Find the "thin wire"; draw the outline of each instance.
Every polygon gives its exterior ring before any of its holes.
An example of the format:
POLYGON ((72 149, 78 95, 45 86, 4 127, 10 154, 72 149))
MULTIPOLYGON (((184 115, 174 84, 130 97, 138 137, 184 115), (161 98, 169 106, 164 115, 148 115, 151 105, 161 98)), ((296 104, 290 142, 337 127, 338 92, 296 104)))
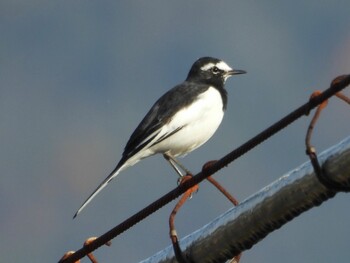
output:
POLYGON ((228 154, 211 166, 199 173, 189 180, 180 185, 176 188, 163 196, 138 212, 98 238, 90 244, 80 249, 66 259, 59 262, 62 263, 73 263, 90 253, 130 228, 156 211, 182 194, 188 189, 199 183, 211 175, 212 175, 233 161, 246 153, 299 118, 304 115, 308 115, 311 110, 350 84, 350 75, 342 75, 333 80, 330 87, 318 96, 312 98, 306 103, 295 110, 280 120, 242 145, 228 154))

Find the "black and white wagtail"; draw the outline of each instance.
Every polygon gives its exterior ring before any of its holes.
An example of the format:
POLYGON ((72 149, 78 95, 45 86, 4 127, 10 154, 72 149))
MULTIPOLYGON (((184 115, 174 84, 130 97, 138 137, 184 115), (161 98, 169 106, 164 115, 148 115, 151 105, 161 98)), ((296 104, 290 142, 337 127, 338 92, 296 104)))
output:
POLYGON ((88 198, 74 215, 74 219, 90 201, 115 177, 123 170, 134 165, 142 159, 160 153, 165 157, 181 177, 181 169, 185 172, 189 172, 174 158, 186 154, 201 146, 212 136, 219 126, 222 120, 227 104, 227 92, 224 88, 225 81, 233 75, 242 74, 247 73, 242 70, 234 70, 223 61, 212 57, 204 57, 197 60, 192 66, 185 81, 170 90, 157 100, 133 133, 126 145, 121 159, 116 167, 88 198))

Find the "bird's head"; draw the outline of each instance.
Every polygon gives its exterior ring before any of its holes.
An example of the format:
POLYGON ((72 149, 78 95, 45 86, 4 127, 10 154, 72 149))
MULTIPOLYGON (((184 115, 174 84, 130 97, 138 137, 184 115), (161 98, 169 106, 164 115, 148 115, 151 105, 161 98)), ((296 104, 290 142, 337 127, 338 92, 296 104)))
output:
POLYGON ((207 83, 214 83, 223 85, 228 78, 234 75, 243 74, 247 71, 233 69, 226 63, 220 59, 209 57, 202 57, 193 64, 189 73, 186 80, 189 81, 195 81, 207 83))

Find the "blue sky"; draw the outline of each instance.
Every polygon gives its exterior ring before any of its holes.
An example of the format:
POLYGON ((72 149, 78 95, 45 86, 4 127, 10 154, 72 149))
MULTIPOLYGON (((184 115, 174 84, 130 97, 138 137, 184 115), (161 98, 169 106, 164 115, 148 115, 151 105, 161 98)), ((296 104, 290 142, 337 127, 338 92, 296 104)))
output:
MULTIPOLYGON (((306 101, 315 89, 326 89, 335 76, 350 72, 350 1, 160 1, 15 1, 3 0, 0 4, 0 165, 2 172, 0 187, 0 232, 3 237, 0 242, 0 253, 4 262, 56 262, 66 250, 78 250, 87 237, 100 235, 176 186, 177 177, 161 156, 154 156, 121 173, 82 213, 75 221, 71 218, 82 202, 115 166, 130 135, 149 108, 160 95, 184 79, 192 63, 201 56, 213 56, 223 59, 234 68, 247 70, 248 74, 232 78, 225 84, 229 94, 228 108, 221 127, 207 144, 181 160, 193 172, 197 172, 205 161, 219 158, 306 101)), ((340 194, 327 203, 302 215, 268 237, 243 255, 242 262, 325 262, 349 262, 348 233, 350 213, 347 208, 349 195, 340 194)), ((309 118, 305 117, 217 174, 215 178, 223 184, 241 201, 290 170, 307 160, 303 142, 309 118)), ((101 248, 96 254, 101 262, 138 262, 169 245, 167 222, 172 203, 113 241, 112 248, 101 248)), ((199 191, 178 215, 176 223, 179 235, 183 236, 197 229, 228 209, 231 205, 210 185, 203 183, 199 191)), ((344 104, 332 98, 317 127, 313 142, 320 152, 349 135, 349 108, 344 104)))

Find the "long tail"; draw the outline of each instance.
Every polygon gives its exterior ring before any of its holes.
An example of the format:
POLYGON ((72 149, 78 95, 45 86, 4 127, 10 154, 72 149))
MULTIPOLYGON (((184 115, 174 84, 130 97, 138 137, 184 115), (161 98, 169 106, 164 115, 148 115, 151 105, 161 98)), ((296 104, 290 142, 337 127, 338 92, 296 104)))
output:
POLYGON ((124 164, 126 163, 122 160, 121 160, 114 170, 108 175, 105 179, 95 190, 86 200, 77 211, 73 217, 73 219, 76 218, 79 214, 87 205, 103 188, 107 186, 107 184, 121 172, 125 168, 124 164))

